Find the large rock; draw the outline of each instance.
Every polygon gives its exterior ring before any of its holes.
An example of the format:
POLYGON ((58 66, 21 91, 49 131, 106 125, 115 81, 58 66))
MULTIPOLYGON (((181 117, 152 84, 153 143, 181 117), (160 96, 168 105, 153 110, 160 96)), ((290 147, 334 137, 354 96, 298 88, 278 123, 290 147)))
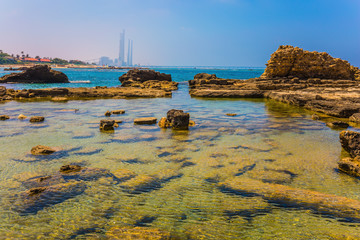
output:
POLYGON ((360 156, 360 133, 352 131, 342 131, 340 134, 340 141, 341 145, 345 151, 346 150, 349 153, 351 157, 356 158, 354 157, 360 156))
POLYGON ((41 145, 38 145, 36 146, 31 149, 31 153, 34 155, 48 155, 53 153, 57 151, 56 150, 50 147, 41 145))
POLYGON ((314 52, 306 51, 300 48, 287 45, 283 45, 278 48, 278 50, 273 53, 261 78, 296 77, 303 79, 313 78, 330 79, 345 79, 360 80, 359 75, 359 69, 350 65, 347 61, 331 57, 328 53, 312 51, 314 52))
POLYGON ((30 68, 20 73, 14 73, 7 75, 4 76, 0 78, 0 82, 29 83, 69 83, 68 77, 63 73, 58 71, 52 70, 51 69, 48 65, 37 65, 35 66, 30 68))
POLYGON ((188 113, 183 112, 183 110, 180 110, 172 109, 167 112, 167 119, 170 123, 173 129, 179 129, 184 130, 188 129, 189 125, 190 114, 188 113))
POLYGON ((127 72, 120 77, 119 78, 122 87, 128 87, 145 88, 162 89, 171 91, 172 90, 176 90, 177 88, 178 83, 172 81, 171 76, 170 74, 166 74, 154 71, 155 70, 144 70, 132 69, 127 72))
POLYGON ((116 124, 115 120, 108 120, 104 119, 100 121, 100 127, 99 127, 101 131, 113 131, 116 126, 116 124))
POLYGON ((356 159, 350 158, 345 158, 341 159, 338 163, 339 170, 348 174, 356 177, 360 177, 360 158, 358 157, 354 158, 356 159))

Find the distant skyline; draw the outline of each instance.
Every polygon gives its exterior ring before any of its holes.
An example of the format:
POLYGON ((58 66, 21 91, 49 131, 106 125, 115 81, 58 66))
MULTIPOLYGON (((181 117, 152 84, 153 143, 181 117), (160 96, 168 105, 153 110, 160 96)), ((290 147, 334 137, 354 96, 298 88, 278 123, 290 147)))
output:
POLYGON ((22 51, 33 56, 86 60, 98 59, 102 56, 119 58, 119 32, 126 28, 126 34, 130 36, 136 46, 133 52, 133 64, 167 66, 237 66, 264 67, 270 56, 280 45, 294 45, 310 51, 328 52, 331 56, 341 58, 348 61, 353 65, 360 67, 360 1, 356 0, 211 0, 111 0, 104 1, 66 0, 59 1, 50 0, 0 0, 0 50, 18 55, 22 51))

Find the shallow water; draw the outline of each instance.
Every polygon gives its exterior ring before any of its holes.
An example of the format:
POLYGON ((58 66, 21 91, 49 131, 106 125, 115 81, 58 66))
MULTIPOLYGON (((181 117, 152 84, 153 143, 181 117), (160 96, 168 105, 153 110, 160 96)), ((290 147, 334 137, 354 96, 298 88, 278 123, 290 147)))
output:
POLYGON ((104 239, 116 228, 158 229, 170 233, 174 238, 183 239, 333 239, 360 238, 359 223, 340 218, 318 214, 308 209, 268 202, 260 197, 243 196, 220 190, 216 182, 235 177, 256 179, 360 200, 359 180, 336 171, 337 163, 342 153, 338 138, 339 132, 328 128, 323 122, 310 120, 312 112, 296 107, 267 100, 225 99, 198 99, 189 97, 187 84, 180 84, 180 89, 173 93, 173 98, 145 99, 115 99, 84 101, 71 101, 66 103, 46 102, 9 102, 0 105, 1 113, 9 115, 12 119, 0 122, 0 139, 1 143, 0 162, 0 238, 19 239, 104 239), (79 181, 87 187, 69 196, 59 195, 57 204, 50 204, 34 212, 19 211, 17 205, 22 192, 26 190, 26 179, 36 176, 45 176, 57 173, 61 166, 71 163, 91 168, 104 168, 114 173, 119 169, 131 170, 139 176, 157 176, 174 175, 159 183, 130 191, 109 175, 79 181), (139 117, 163 117, 172 108, 185 110, 197 124, 188 131, 160 130, 157 125, 141 126, 133 124, 133 119, 139 117), (114 115, 110 118, 124 121, 114 132, 104 133, 99 131, 98 126, 106 110, 125 109, 125 115, 114 115), (30 156, 30 149, 39 144, 55 147, 60 150, 52 155, 39 157, 30 156), (34 124, 16 119, 20 113, 28 116, 41 115, 46 117, 45 123, 34 124), (226 113, 237 113, 234 117, 226 116, 226 113))

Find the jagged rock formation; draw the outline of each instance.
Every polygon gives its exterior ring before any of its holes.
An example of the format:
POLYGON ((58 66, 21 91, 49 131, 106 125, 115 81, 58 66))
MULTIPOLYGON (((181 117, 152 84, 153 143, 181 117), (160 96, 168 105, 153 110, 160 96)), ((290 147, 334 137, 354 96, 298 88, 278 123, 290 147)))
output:
POLYGON ((178 83, 172 81, 171 75, 154 71, 155 70, 145 70, 133 69, 122 75, 119 79, 122 85, 120 86, 125 87, 148 88, 162 89, 171 91, 172 90, 176 90, 177 88, 178 83))
POLYGON ((350 157, 348 157, 341 159, 338 163, 339 170, 353 176, 360 177, 360 133, 352 131, 342 131, 339 136, 341 145, 344 150, 349 153, 350 157))
POLYGON ((360 80, 359 76, 360 72, 359 68, 351 66, 347 61, 331 57, 328 53, 322 52, 311 51, 306 51, 300 48, 287 45, 279 46, 279 49, 272 54, 270 59, 266 65, 267 66, 262 78, 280 78, 284 77, 291 78, 297 77, 301 79, 315 78, 328 79, 360 80))
POLYGON ((160 119, 159 126, 161 128, 167 128, 172 127, 172 129, 179 130, 187 130, 190 125, 190 115, 189 113, 186 113, 182 110, 181 110, 172 109, 167 112, 167 116, 166 118, 164 117, 160 119))
POLYGON ((4 76, 0 78, 0 83, 6 83, 10 82, 19 83, 69 83, 68 77, 63 73, 58 71, 52 70, 51 69, 48 65, 36 65, 36 66, 29 68, 24 71, 20 73, 14 73, 7 75, 4 76))

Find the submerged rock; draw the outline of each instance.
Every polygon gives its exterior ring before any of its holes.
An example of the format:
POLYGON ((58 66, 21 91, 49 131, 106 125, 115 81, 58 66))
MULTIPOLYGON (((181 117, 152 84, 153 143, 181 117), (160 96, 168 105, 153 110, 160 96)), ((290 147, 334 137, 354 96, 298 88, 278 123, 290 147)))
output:
POLYGON ((80 194, 83 193, 86 188, 85 183, 78 181, 71 181, 69 182, 50 186, 42 187, 38 187, 30 189, 17 195, 16 200, 13 204, 13 209, 23 215, 32 214, 36 214, 40 210, 46 207, 54 205, 62 202, 68 199, 75 197, 80 194))
POLYGON ((133 171, 126 169, 119 169, 111 173, 120 181, 125 181, 130 179, 136 176, 136 175, 133 171))
POLYGON ((336 129, 337 128, 345 128, 349 127, 349 124, 341 121, 335 121, 333 122, 329 122, 325 124, 328 126, 328 127, 336 129))
POLYGON ((360 157, 355 157, 357 158, 345 158, 341 159, 338 163, 339 170, 348 174, 356 177, 360 177, 360 157))
POLYGON ((148 192, 161 186, 159 179, 153 176, 145 175, 139 175, 121 184, 121 186, 124 190, 125 191, 131 193, 137 193, 148 192))
POLYGON ((42 116, 34 116, 32 117, 31 117, 29 121, 32 122, 42 122, 46 119, 42 116))
POLYGON ((226 113, 227 116, 237 116, 237 114, 233 113, 226 113))
POLYGON ((65 174, 69 173, 78 172, 83 168, 81 166, 77 165, 65 165, 61 167, 60 168, 59 172, 65 174))
POLYGON ((0 78, 0 82, 6 83, 4 82, 29 83, 69 83, 68 77, 63 73, 58 71, 52 70, 51 69, 48 65, 37 65, 33 67, 31 67, 20 73, 14 73, 7 75, 4 76, 0 78))
POLYGON ((235 192, 236 193, 256 196, 260 196, 269 201, 292 206, 313 210, 318 213, 322 213, 338 217, 360 221, 360 201, 351 199, 344 197, 312 191, 311 190, 299 189, 279 184, 265 183, 261 181, 244 178, 233 178, 219 184, 220 188, 225 191, 235 192))
POLYGON ((170 233, 159 229, 146 227, 125 227, 121 228, 115 227, 109 230, 105 235, 111 239, 117 240, 138 240, 142 239, 151 240, 168 240, 172 239, 170 233))
POLYGON ((107 111, 107 113, 106 111, 104 115, 108 117, 110 117, 112 113, 109 111, 107 111))
POLYGON ((67 180, 80 180, 87 181, 96 180, 102 177, 113 177, 109 170, 101 168, 92 168, 82 167, 78 165, 65 165, 60 168, 60 172, 64 179, 67 180))
POLYGON ((41 145, 38 145, 34 147, 31 150, 31 154, 36 155, 48 155, 53 153, 57 151, 56 150, 50 147, 41 145))
POLYGON ((138 125, 146 124, 150 124, 148 125, 155 124, 157 122, 157 118, 153 117, 146 117, 144 118, 140 118, 134 119, 134 124, 140 124, 138 125))
POLYGON ((113 110, 112 109, 111 114, 125 114, 125 110, 113 110))

